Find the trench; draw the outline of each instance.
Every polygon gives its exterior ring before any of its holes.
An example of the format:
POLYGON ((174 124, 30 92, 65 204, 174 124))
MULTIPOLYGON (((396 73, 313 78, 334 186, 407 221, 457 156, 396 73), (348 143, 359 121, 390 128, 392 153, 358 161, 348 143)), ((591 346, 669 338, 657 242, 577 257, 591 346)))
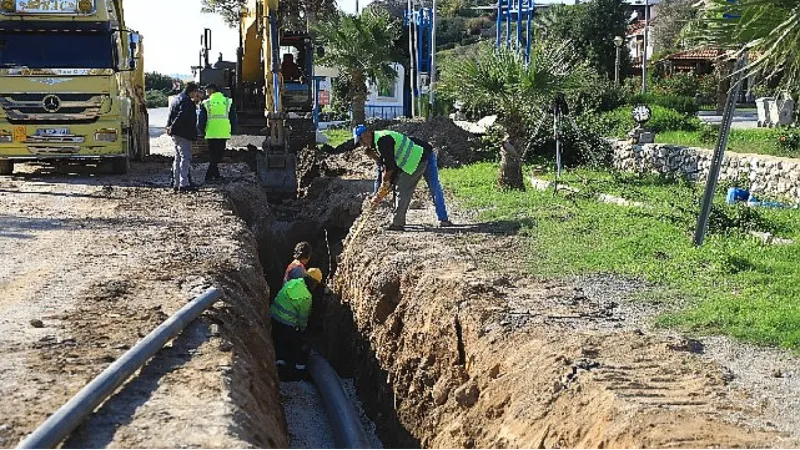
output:
MULTIPOLYGON (((312 347, 328 360, 343 380, 346 390, 358 412, 362 414, 362 424, 374 447, 395 448, 419 448, 419 442, 401 424, 395 412, 397 401, 387 381, 387 374, 382 369, 368 341, 358 331, 348 305, 342 303, 336 292, 325 293, 320 289, 315 295, 309 326, 309 337, 312 347)), ((290 263, 293 249, 296 242, 307 241, 312 245, 313 253, 309 267, 320 267, 326 280, 331 280, 336 273, 338 256, 344 251, 344 242, 352 225, 361 214, 361 201, 322 219, 308 216, 307 208, 311 200, 299 200, 270 205, 272 216, 265 223, 257 224, 258 254, 272 299, 281 287, 285 267, 290 263)), ((281 382, 280 390, 292 448, 325 448, 329 443, 324 437, 303 435, 301 430, 316 429, 315 433, 324 435, 326 426, 319 426, 320 420, 327 419, 321 409, 313 384, 306 382, 281 382)))

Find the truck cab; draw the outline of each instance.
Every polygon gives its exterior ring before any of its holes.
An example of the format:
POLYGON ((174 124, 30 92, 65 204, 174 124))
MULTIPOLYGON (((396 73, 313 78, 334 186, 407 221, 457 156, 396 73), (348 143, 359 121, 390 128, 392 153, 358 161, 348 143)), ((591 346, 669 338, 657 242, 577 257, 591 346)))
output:
POLYGON ((0 175, 11 174, 15 162, 38 161, 66 162, 87 161, 109 164, 114 172, 125 173, 131 159, 143 158, 149 151, 147 113, 144 101, 144 79, 141 36, 125 27, 120 0, 1 0, 0 5, 0 175))

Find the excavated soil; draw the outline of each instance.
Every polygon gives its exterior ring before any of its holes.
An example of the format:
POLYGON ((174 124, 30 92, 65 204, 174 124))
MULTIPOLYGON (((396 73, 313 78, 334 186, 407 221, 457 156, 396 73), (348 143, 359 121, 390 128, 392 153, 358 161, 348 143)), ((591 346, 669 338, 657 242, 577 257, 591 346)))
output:
MULTIPOLYGON (((288 439, 280 400, 268 319, 269 292, 256 251, 260 225, 271 220, 261 188, 246 169, 225 168, 230 184, 188 195, 175 195, 169 189, 168 162, 155 156, 150 162, 135 164, 130 175, 55 174, 43 168, 21 166, 14 177, 0 177, 0 320, 1 377, 0 446, 11 448, 101 371, 183 305, 211 285, 221 287, 225 297, 158 354, 64 443, 68 447, 184 448, 189 447, 287 447, 288 439)), ((203 175, 195 170, 195 180, 203 175)))
MULTIPOLYGON (((354 376, 367 411, 376 422, 380 437, 387 446, 451 448, 640 447, 783 447, 800 445, 800 430, 774 412, 789 391, 772 390, 773 399, 765 402, 763 390, 757 392, 712 351, 707 356, 703 342, 651 328, 654 311, 627 299, 645 287, 644 283, 601 275, 578 280, 534 280, 516 268, 523 259, 516 253, 518 223, 474 223, 468 213, 454 214, 462 226, 447 230, 434 227, 435 214, 421 191, 406 232, 384 231, 389 209, 361 216, 350 228, 332 285, 338 296, 328 297, 327 330, 322 349, 343 373, 354 376)), ((352 190, 350 203, 361 199, 352 190)))

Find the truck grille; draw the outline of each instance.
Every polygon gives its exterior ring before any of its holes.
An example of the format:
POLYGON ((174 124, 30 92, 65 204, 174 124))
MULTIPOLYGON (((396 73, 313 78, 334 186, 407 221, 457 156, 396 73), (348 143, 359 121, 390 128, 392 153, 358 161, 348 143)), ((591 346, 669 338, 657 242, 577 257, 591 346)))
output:
POLYGON ((13 123, 43 123, 52 122, 93 121, 98 118, 104 95, 98 94, 46 93, 26 93, 24 94, 0 94, 0 105, 3 109, 9 121, 13 123))

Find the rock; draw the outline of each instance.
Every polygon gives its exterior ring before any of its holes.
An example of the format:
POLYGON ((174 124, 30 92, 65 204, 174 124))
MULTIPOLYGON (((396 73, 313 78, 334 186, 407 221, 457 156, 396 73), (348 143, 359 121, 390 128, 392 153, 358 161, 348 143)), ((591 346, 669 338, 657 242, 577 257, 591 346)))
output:
POLYGON ((434 386, 433 389, 432 394, 434 402, 438 407, 446 403, 451 391, 451 386, 446 377, 442 377, 434 386))
POLYGON ((33 319, 30 321, 30 325, 35 328, 42 328, 44 327, 44 323, 41 320, 37 319, 33 319))
POLYGON ((474 380, 473 380, 458 388, 455 392, 455 397, 456 401, 460 406, 468 408, 474 406, 477 402, 479 398, 480 392, 478 387, 474 380))
POLYGON ((775 378, 783 378, 783 373, 781 369, 776 369, 772 372, 772 376, 775 378))

